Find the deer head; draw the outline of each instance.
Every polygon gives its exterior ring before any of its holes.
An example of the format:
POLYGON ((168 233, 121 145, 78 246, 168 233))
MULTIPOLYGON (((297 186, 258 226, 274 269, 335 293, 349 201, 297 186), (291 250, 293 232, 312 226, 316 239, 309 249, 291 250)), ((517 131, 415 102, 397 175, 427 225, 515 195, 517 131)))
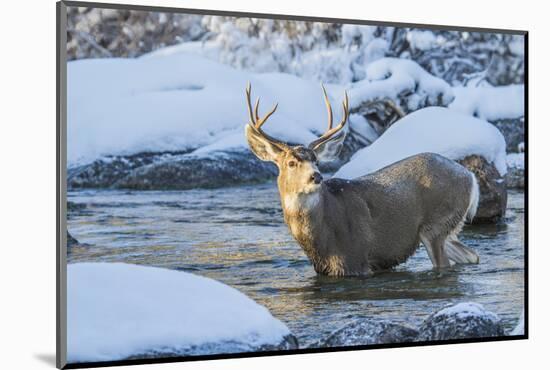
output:
POLYGON ((343 129, 348 119, 349 111, 347 92, 342 103, 343 109, 343 116, 341 121, 338 125, 333 127, 333 112, 325 89, 322 85, 323 94, 328 114, 328 128, 322 135, 307 146, 292 146, 268 135, 262 130, 262 126, 277 109, 277 105, 263 117, 258 116, 259 98, 257 99, 253 110, 250 97, 251 88, 249 83, 246 90, 246 97, 250 122, 246 127, 246 136, 252 152, 260 159, 264 161, 270 161, 276 164, 279 170, 278 184, 281 195, 302 195, 314 193, 319 189, 323 179, 318 167, 319 162, 333 160, 338 154, 342 146, 346 133, 343 129))

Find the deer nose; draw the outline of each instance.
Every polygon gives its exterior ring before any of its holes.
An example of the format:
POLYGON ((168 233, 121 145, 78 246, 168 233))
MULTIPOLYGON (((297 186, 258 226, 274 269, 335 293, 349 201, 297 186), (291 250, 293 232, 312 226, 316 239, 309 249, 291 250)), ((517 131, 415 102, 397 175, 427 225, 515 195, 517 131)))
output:
POLYGON ((321 174, 318 172, 314 172, 312 176, 311 177, 311 181, 315 183, 316 184, 320 184, 323 178, 321 174))

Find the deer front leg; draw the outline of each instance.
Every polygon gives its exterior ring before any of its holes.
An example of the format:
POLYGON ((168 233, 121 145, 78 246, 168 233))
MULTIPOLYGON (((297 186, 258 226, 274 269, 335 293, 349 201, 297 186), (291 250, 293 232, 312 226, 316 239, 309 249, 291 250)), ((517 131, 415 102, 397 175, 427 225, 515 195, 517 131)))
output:
POLYGON ((428 238, 424 236, 421 236, 421 240, 423 244, 426 248, 429 256, 434 268, 439 269, 450 267, 450 261, 446 253, 445 248, 445 243, 446 237, 434 237, 428 238))

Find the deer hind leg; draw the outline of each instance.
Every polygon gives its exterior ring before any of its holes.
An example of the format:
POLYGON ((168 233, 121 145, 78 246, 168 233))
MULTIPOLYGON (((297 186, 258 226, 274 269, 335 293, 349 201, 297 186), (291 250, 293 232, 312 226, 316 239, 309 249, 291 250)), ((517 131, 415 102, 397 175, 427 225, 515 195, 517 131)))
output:
POLYGON ((450 261, 447 255, 445 248, 445 244, 446 236, 428 237, 424 235, 421 235, 421 240, 423 244, 426 248, 431 261, 435 269, 441 269, 446 268, 450 266, 450 261))
POLYGON ((462 243, 454 233, 448 237, 445 243, 446 252, 450 260, 458 264, 479 263, 479 257, 477 253, 473 250, 462 243))

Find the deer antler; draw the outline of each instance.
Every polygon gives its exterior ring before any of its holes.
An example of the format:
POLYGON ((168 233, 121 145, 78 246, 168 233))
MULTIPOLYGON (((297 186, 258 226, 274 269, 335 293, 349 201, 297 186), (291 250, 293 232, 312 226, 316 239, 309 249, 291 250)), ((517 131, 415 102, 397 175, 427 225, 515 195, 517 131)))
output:
POLYGON ((332 138, 332 137, 343 129, 348 119, 349 115, 349 104, 347 92, 345 92, 345 96, 342 103, 343 109, 343 116, 341 122, 335 127, 333 127, 333 115, 331 105, 327 95, 325 87, 321 85, 323 91, 324 99, 327 108, 328 118, 328 127, 325 133, 317 139, 310 143, 309 146, 310 149, 314 149, 332 138))
POLYGON ((260 118, 259 113, 259 96, 256 100, 255 105, 253 110, 251 103, 251 85, 249 81, 246 90, 246 97, 248 110, 250 121, 250 125, 260 134, 270 141, 279 145, 284 146, 288 145, 266 134, 261 128, 262 126, 272 114, 277 110, 278 104, 277 104, 262 118, 260 118))

